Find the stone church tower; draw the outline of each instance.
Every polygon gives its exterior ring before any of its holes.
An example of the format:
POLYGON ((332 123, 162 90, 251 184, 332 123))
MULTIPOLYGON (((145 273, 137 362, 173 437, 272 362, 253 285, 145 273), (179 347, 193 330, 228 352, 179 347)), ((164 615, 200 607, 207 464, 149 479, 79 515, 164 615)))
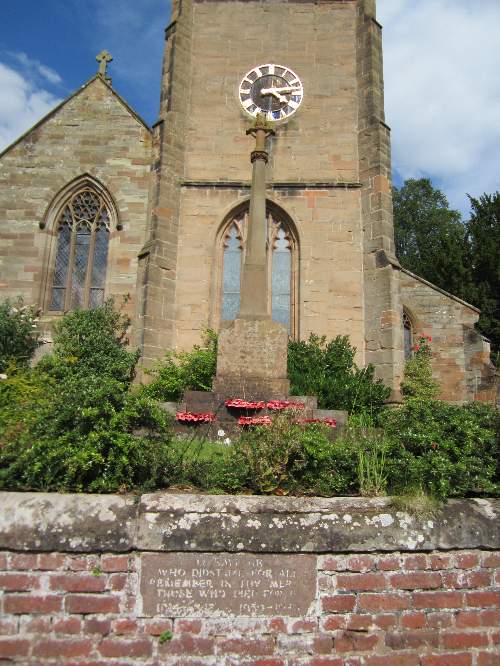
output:
POLYGON ((376 20, 374 0, 173 0, 172 20, 166 31, 159 119, 151 130, 125 103, 107 81, 105 69, 0 155, 0 285, 6 297, 20 294, 43 308, 46 328, 66 309, 91 306, 109 295, 129 294, 134 342, 141 348, 145 365, 161 357, 168 348, 191 348, 206 327, 218 329, 238 312, 241 262, 245 247, 250 181, 248 116, 238 103, 238 86, 244 74, 256 66, 276 62, 296 72, 305 87, 301 109, 270 140, 267 172, 268 258, 272 316, 286 325, 291 336, 304 340, 311 332, 325 336, 348 335, 357 352, 358 365, 372 363, 396 399, 411 336, 420 331, 434 336, 434 369, 446 399, 457 401, 492 398, 488 343, 474 330, 478 310, 401 268, 395 255, 392 218, 390 132, 384 117, 381 25, 376 20))

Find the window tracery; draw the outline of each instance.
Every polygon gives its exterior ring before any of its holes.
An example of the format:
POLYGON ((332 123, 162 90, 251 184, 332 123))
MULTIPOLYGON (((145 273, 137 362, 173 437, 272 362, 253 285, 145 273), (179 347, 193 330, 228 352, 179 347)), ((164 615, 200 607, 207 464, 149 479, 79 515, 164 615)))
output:
MULTIPOLYGON (((268 254, 268 262, 270 293, 270 307, 273 319, 285 325, 292 336, 296 333, 295 315, 297 298, 296 297, 297 245, 289 225, 277 211, 269 208, 267 212, 268 228, 268 246, 271 250, 268 254)), ((234 320, 239 312, 240 300, 240 287, 242 267, 248 224, 248 208, 234 215, 226 225, 222 238, 222 261, 221 320, 234 320)))
POLYGON ((106 275, 110 227, 110 214, 103 197, 90 187, 84 187, 73 194, 62 210, 56 225, 57 231, 57 248, 53 275, 49 309, 55 311, 62 311, 80 308, 91 308, 100 305, 104 299, 104 288, 106 275))

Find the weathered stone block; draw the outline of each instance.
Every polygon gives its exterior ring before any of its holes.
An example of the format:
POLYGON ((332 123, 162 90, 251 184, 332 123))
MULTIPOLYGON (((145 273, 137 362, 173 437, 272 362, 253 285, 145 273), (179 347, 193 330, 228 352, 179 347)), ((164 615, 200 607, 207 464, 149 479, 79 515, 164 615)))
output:
POLYGON ((257 391, 264 393, 269 397, 283 397, 289 393, 289 383, 287 377, 287 353, 288 335, 284 326, 269 319, 246 319, 238 318, 222 330, 219 336, 217 364, 217 374, 214 384, 214 391, 221 394, 225 393, 230 397, 250 397, 257 391))

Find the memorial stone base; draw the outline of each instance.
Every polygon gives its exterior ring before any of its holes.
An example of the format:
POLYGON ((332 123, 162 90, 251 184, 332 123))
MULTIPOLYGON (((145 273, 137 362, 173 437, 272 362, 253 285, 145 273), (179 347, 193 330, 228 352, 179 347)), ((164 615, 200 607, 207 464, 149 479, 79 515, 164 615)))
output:
POLYGON ((289 393, 289 382, 287 378, 287 357, 288 335, 284 326, 270 319, 238 318, 220 330, 218 343, 217 374, 214 384, 214 392, 220 394, 224 393, 229 397, 256 399, 257 395, 264 396, 268 399, 284 399, 289 393))
MULTIPOLYGON (((222 428, 226 434, 233 434, 239 431, 238 420, 240 416, 274 416, 277 412, 265 407, 258 410, 251 410, 230 408, 225 405, 226 400, 231 397, 243 397, 238 394, 209 392, 189 391, 185 393, 183 401, 179 404, 171 403, 164 403, 172 414, 177 412, 206 413, 213 413, 217 419, 212 423, 200 423, 196 425, 176 422, 174 428, 179 433, 193 433, 195 429, 200 436, 209 438, 217 433, 222 428)), ((304 404, 304 408, 297 411, 297 419, 335 419, 337 427, 331 430, 332 437, 336 437, 347 424, 348 415, 346 411, 340 410, 327 410, 317 409, 317 396, 279 396, 290 402, 304 404)), ((251 400, 267 402, 271 399, 270 393, 258 388, 251 395, 251 400)))
POLYGON ((311 498, 183 495, 160 492, 140 497, 0 492, 0 663, 28 666, 492 666, 500 663, 499 623, 500 509, 497 499, 451 500, 431 517, 410 515, 393 506, 391 498, 311 498))
POLYGON ((269 319, 247 318, 238 318, 223 328, 219 335, 217 365, 217 372, 211 392, 187 391, 180 404, 165 403, 165 408, 172 412, 189 412, 195 414, 211 413, 216 416, 213 423, 186 424, 178 421, 174 427, 180 433, 196 432, 203 437, 211 437, 221 429, 229 435, 238 431, 238 421, 240 416, 273 416, 277 412, 267 407, 269 401, 280 400, 303 404, 303 408, 297 411, 297 419, 312 420, 335 419, 338 427, 331 431, 334 437, 347 422, 347 411, 318 409, 316 396, 290 396, 290 384, 287 378, 287 354, 288 336, 284 326, 269 319), (226 401, 234 398, 262 402, 266 406, 258 410, 227 407, 226 401))

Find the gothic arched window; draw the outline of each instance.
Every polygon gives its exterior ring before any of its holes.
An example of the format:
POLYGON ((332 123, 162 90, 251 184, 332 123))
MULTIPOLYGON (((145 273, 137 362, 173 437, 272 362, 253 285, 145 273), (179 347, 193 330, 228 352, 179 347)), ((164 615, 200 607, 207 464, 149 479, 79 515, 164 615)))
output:
POLYGON ((403 325, 404 347, 404 355, 405 361, 412 357, 413 340, 413 326, 411 318, 405 310, 403 310, 403 325))
MULTIPOLYGON (((297 254, 297 243, 289 224, 274 206, 267 209, 268 229, 268 248, 273 249, 268 254, 268 261, 270 296, 270 307, 273 319, 285 325, 291 337, 296 335, 297 327, 296 323, 297 283, 296 275, 298 263, 297 254)), ((234 320, 239 312, 240 300, 240 286, 243 256, 248 222, 248 208, 233 215, 225 226, 222 241, 223 252, 222 261, 221 299, 220 320, 234 320)))
POLYGON ((80 308, 91 308, 100 305, 104 299, 104 289, 106 274, 110 228, 110 218, 109 211, 103 198, 95 189, 86 186, 75 192, 63 207, 56 223, 57 237, 57 246, 49 305, 49 310, 62 311, 80 308))

